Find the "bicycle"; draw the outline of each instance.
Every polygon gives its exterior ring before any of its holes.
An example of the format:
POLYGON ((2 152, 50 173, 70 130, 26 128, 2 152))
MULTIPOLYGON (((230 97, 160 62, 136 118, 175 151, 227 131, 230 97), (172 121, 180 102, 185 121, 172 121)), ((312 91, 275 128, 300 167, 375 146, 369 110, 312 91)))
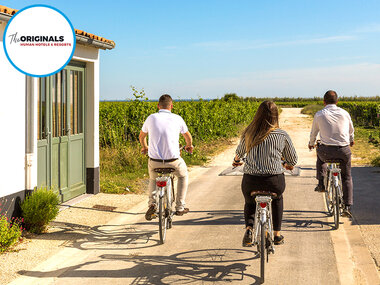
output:
MULTIPOLYGON (((327 172, 324 178, 324 184, 325 190, 324 194, 326 207, 329 215, 334 217, 334 225, 335 229, 339 229, 339 220, 344 208, 342 187, 341 170, 339 167, 341 160, 337 159, 329 159, 324 161, 327 165, 327 172)), ((318 140, 314 147, 319 147, 321 143, 318 140)))
POLYGON ((265 258, 267 263, 269 260, 269 254, 275 252, 274 247, 274 233, 273 235, 272 209, 271 205, 272 199, 277 197, 276 193, 268 191, 252 191, 250 196, 255 197, 256 205, 256 209, 254 223, 254 236, 252 245, 257 245, 257 251, 260 256, 260 275, 261 283, 264 283, 265 269, 265 258))
POLYGON ((158 216, 159 226, 159 232, 160 242, 162 245, 165 241, 166 235, 166 230, 172 228, 172 220, 175 212, 172 207, 173 203, 175 199, 174 186, 174 177, 172 173, 176 170, 173 168, 155 168, 154 171, 159 175, 156 179, 156 185, 158 201, 158 207, 156 215, 158 216))
MULTIPOLYGON (((271 203, 273 199, 278 197, 277 193, 269 191, 253 190, 250 195, 255 198, 256 204, 256 208, 254 222, 254 235, 252 245, 257 247, 257 251, 260 256, 260 275, 261 283, 264 283, 265 277, 265 258, 267 263, 269 260, 269 253, 275 253, 274 242, 274 237, 272 215, 272 205, 271 203)), ((286 164, 283 160, 282 163, 284 170, 292 171, 294 167, 286 164)), ((245 162, 246 162, 246 158, 244 157, 241 162, 233 162, 233 168, 240 166, 245 162)))
MULTIPOLYGON (((160 242, 162 245, 165 241, 166 235, 166 230, 171 228, 174 214, 175 214, 175 210, 173 210, 173 202, 175 201, 174 180, 174 176, 172 173, 176 170, 173 168, 167 167, 169 168, 155 168, 154 171, 159 174, 156 180, 156 193, 159 193, 156 196, 158 206, 156 214, 158 216, 159 228, 159 232, 160 242)), ((185 146, 180 146, 180 152, 185 151, 192 154, 186 150, 185 146)))
POLYGON ((340 160, 326 160, 327 165, 328 163, 326 176, 324 177, 325 195, 325 201, 327 209, 329 215, 334 217, 334 225, 335 229, 339 229, 339 220, 344 208, 342 186, 341 174, 341 170, 339 167, 340 160))

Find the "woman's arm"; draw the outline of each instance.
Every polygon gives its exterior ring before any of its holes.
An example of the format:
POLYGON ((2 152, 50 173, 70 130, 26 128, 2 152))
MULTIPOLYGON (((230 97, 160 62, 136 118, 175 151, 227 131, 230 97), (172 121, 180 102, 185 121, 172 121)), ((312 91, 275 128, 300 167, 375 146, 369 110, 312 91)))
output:
POLYGON ((290 166, 295 166, 297 163, 298 157, 296 151, 290 138, 288 134, 286 134, 285 137, 285 146, 282 155, 286 164, 290 166))
POLYGON ((241 165, 242 165, 242 163, 240 159, 245 156, 246 151, 245 142, 245 138, 243 137, 240 141, 238 146, 236 150, 236 154, 234 158, 234 160, 232 164, 235 167, 241 165))

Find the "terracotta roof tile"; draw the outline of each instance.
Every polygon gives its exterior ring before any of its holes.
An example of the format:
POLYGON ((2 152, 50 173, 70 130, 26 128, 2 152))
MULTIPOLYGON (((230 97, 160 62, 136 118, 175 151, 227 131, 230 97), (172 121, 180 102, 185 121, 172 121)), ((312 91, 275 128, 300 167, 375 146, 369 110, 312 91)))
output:
POLYGON ((16 13, 17 13, 18 10, 13 9, 0 5, 0 12, 5 14, 12 15, 12 16, 16 13))
MULTIPOLYGON (((89 33, 86 32, 81 30, 75 29, 75 34, 90 38, 91 39, 95 40, 109 44, 114 48, 115 46, 115 42, 111 40, 106 39, 102 37, 89 33)), ((5 6, 0 5, 0 13, 2 13, 7 14, 13 16, 16 12, 17 14, 18 10, 9 8, 5 6)))

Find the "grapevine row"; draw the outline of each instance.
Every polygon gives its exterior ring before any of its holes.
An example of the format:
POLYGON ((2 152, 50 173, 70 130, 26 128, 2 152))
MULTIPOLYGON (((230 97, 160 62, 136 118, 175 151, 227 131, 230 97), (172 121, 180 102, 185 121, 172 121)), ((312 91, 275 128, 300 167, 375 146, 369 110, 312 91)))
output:
MULTIPOLYGON (((214 101, 201 101, 179 102, 174 102, 173 112, 183 117, 195 141, 207 141, 223 137, 230 137, 236 135, 239 124, 247 123, 251 121, 258 107, 259 103, 255 102, 212 100, 214 101)), ((128 141, 137 141, 142 126, 146 118, 151 114, 157 111, 157 102, 136 101, 120 102, 100 102, 100 122, 99 126, 100 130, 100 143, 102 147, 107 146, 117 147, 124 144, 128 141)))

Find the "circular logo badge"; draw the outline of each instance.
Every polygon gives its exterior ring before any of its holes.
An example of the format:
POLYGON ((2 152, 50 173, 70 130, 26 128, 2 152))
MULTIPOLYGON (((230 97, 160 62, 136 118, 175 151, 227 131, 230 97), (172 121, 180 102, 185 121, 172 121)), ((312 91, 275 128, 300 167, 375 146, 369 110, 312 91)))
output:
POLYGON ((68 18, 60 11, 53 7, 45 5, 33 5, 22 9, 11 18, 6 27, 3 38, 3 44, 6 56, 12 65, 21 72, 29 76, 42 77, 51 75, 63 69, 69 62, 74 54, 76 38, 74 29, 68 18))

